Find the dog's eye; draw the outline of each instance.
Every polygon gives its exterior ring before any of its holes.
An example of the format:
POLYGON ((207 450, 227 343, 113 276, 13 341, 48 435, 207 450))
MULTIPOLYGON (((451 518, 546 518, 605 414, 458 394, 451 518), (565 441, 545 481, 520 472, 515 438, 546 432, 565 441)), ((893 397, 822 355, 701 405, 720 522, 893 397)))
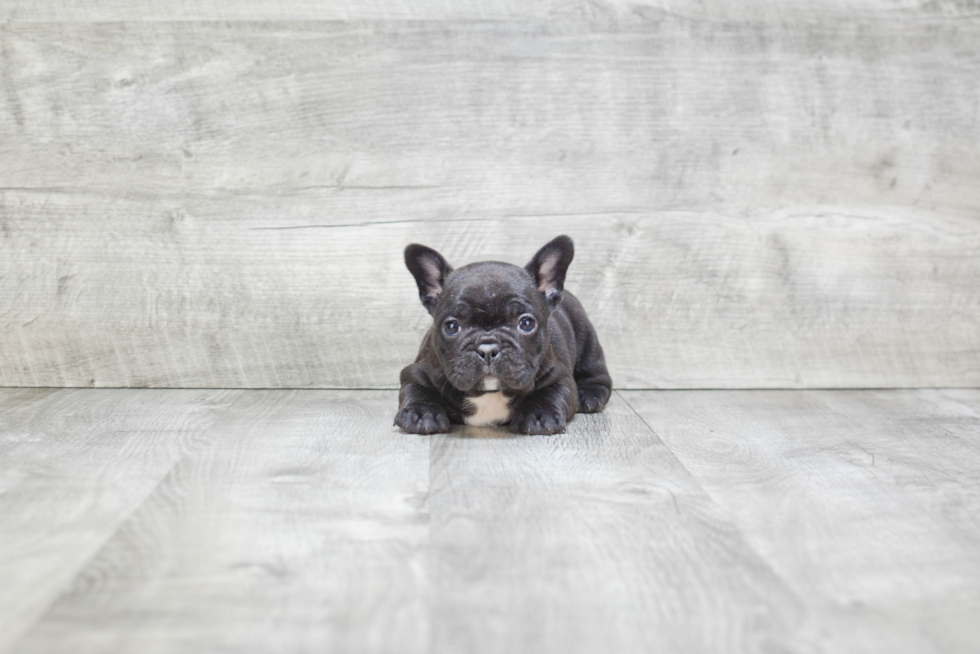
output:
POLYGON ((528 334, 533 332, 536 326, 536 322, 534 318, 528 315, 523 315, 520 319, 518 326, 521 331, 528 334))
POLYGON ((455 336, 459 331, 460 326, 458 322, 454 320, 450 319, 445 322, 443 328, 444 333, 448 336, 455 336))

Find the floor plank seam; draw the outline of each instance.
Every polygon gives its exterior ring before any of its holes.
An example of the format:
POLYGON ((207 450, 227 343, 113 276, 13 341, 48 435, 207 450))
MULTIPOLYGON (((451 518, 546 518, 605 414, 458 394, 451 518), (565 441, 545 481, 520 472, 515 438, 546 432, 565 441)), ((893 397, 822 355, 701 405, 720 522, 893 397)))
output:
POLYGON ((33 629, 48 617, 53 607, 67 595, 71 592, 78 580, 102 554, 108 544, 116 538, 122 528, 138 513, 145 503, 157 490, 166 478, 171 474, 179 459, 178 459, 133 508, 124 515, 112 531, 107 534, 92 551, 91 555, 78 564, 73 571, 71 578, 67 580, 61 591, 54 595, 43 605, 44 607, 16 639, 11 645, 10 652, 24 651, 18 646, 24 641, 28 639, 33 629))
MULTIPOLYGON (((54 606, 71 591, 77 581, 103 553, 107 545, 113 541, 121 531, 144 506, 147 500, 153 496, 181 462, 186 459, 186 453, 175 458, 167 469, 139 500, 121 518, 116 525, 92 550, 91 555, 77 565, 61 590, 45 603, 43 608, 11 645, 10 652, 21 651, 18 646, 29 637, 32 630, 47 617, 54 606)), ((199 432, 198 438, 203 439, 236 402, 232 401, 229 405, 216 413, 210 423, 199 432)), ((239 389, 195 389, 199 390, 241 390, 239 389)), ((77 390, 68 388, 56 390, 77 390)), ((176 390, 196 390, 194 389, 172 389, 176 390)), ((130 389, 113 389, 117 390, 132 390, 130 389)))
POLYGON ((617 389, 614 393, 628 406, 630 410, 642 423, 664 446, 682 468, 691 478, 711 504, 718 512, 721 520, 728 524, 733 531, 737 533, 743 544, 756 558, 759 564, 765 568, 801 606, 805 606, 800 588, 776 568, 773 564, 753 543, 748 533, 732 520, 725 516, 723 507, 705 487, 701 479, 692 472, 690 468, 653 427, 617 389))

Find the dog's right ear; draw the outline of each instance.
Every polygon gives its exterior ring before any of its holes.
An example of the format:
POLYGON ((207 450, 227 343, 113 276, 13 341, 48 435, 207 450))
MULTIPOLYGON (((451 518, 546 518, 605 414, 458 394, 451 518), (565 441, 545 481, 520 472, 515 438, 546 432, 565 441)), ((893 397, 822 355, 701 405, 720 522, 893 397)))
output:
POLYGON ((418 286, 421 302, 431 314, 442 291, 446 277, 452 272, 452 268, 438 252, 426 246, 418 244, 411 244, 406 247, 404 255, 406 266, 414 277, 418 286))

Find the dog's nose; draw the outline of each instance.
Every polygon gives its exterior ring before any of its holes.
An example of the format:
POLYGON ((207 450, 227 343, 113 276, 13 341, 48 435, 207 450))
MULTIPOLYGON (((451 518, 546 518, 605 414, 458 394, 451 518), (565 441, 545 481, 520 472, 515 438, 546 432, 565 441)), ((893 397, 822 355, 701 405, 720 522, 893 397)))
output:
POLYGON ((477 352, 484 360, 488 364, 497 356, 500 350, 500 346, 495 343, 486 343, 478 346, 477 348, 477 352))

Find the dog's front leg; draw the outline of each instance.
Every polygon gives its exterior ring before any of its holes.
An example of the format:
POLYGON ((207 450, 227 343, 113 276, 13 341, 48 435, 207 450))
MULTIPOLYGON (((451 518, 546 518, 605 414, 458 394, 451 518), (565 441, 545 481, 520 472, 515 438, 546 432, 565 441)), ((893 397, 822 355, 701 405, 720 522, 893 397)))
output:
POLYGON ((401 385, 399 396, 399 409, 393 423, 407 432, 419 434, 448 433, 450 429, 450 421, 441 395, 432 385, 423 367, 417 364, 412 364, 403 369, 400 377, 401 385))
POLYGON ((512 432, 523 434, 547 435, 565 432, 567 422, 577 410, 577 393, 574 382, 569 378, 537 390, 526 397, 515 409, 509 425, 512 432))

